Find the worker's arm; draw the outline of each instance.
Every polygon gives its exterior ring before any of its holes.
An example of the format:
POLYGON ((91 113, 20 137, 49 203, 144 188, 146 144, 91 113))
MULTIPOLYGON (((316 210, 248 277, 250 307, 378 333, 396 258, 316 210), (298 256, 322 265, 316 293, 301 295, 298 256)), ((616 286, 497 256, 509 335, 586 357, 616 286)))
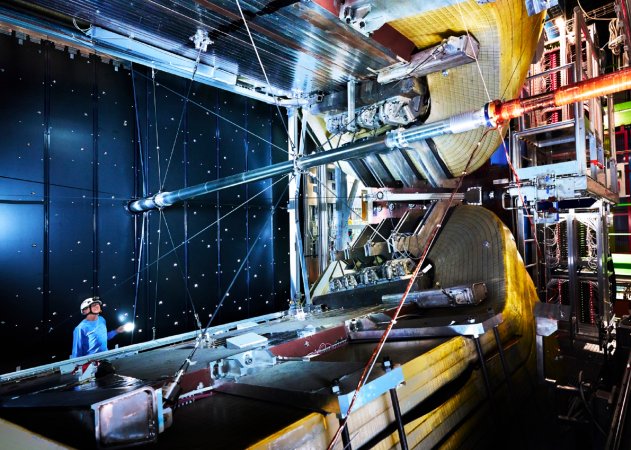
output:
POLYGON ((71 357, 74 358, 84 356, 86 349, 83 348, 82 335, 82 331, 80 327, 76 327, 73 333, 73 340, 72 353, 71 357))
POLYGON ((119 332, 118 329, 116 329, 109 331, 107 334, 107 339, 108 341, 115 337, 119 332))

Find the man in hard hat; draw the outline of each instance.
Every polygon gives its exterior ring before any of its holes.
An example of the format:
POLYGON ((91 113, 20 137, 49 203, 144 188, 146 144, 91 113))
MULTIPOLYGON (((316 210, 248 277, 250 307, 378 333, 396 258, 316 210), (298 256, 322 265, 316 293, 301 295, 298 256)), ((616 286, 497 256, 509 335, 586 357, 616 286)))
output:
POLYGON ((124 326, 121 326, 114 330, 108 332, 105 319, 100 316, 102 309, 102 303, 99 297, 91 297, 84 300, 81 304, 80 308, 81 312, 85 317, 76 327, 73 334, 73 341, 72 358, 84 356, 108 350, 107 345, 107 341, 111 339, 119 333, 124 332, 124 326))

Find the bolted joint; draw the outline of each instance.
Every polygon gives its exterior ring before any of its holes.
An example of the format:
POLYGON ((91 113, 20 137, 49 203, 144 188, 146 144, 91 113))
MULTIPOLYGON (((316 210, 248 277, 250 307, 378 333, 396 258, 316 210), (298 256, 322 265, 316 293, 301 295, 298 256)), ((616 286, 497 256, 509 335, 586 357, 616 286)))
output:
POLYGON ((387 133, 385 141, 385 145, 389 148, 408 148, 410 144, 407 140, 403 132, 404 130, 403 128, 399 128, 399 129, 391 131, 387 133))
POLYGON ((133 200, 126 205, 126 209, 131 213, 135 214, 144 212, 156 209, 161 209, 168 206, 170 206, 174 203, 168 200, 169 192, 161 192, 153 196, 145 198, 133 200))
POLYGON ((331 393, 334 395, 340 395, 341 392, 339 379, 335 379, 330 383, 332 383, 331 388, 331 393))
POLYGON ((153 200, 153 196, 148 198, 142 198, 129 201, 125 206, 125 209, 129 212, 133 214, 138 214, 146 212, 150 210, 155 209, 155 204, 153 200))

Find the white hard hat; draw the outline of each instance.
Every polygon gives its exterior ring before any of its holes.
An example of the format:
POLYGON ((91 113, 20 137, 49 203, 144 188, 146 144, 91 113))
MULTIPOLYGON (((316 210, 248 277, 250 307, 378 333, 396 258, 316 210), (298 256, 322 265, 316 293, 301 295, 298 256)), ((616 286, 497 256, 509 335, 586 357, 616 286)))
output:
POLYGON ((86 308, 95 303, 102 305, 102 302, 99 297, 92 297, 85 299, 81 304, 80 309, 81 313, 86 308))

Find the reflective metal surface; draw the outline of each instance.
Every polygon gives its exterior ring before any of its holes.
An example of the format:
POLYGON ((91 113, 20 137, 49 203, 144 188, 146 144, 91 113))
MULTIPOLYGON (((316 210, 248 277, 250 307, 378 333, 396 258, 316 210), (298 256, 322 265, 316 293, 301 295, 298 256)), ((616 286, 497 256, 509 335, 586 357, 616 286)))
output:
MULTIPOLYGON (((413 292, 409 293, 406 299, 406 303, 411 302, 415 303, 421 308, 450 307, 454 307, 464 305, 477 305, 486 298, 487 291, 484 283, 475 283, 470 286, 468 285, 446 288, 413 292)), ((391 303, 398 304, 404 293, 397 293, 388 295, 382 296, 382 303, 391 303)))
POLYGON ((109 448, 134 445, 153 442, 158 438, 158 403, 154 389, 149 386, 91 405, 95 415, 94 423, 97 448, 109 448))
MULTIPOLYGON (((300 92, 331 91, 343 88, 349 75, 360 78, 370 75, 369 68, 375 69, 396 63, 395 55, 389 50, 346 25, 330 12, 313 2, 259 1, 240 0, 240 3, 274 92, 288 97, 300 92)), ((201 62, 228 74, 238 75, 245 86, 264 91, 269 91, 235 1, 222 1, 190 0, 174 2, 159 0, 132 2, 117 0, 102 2, 94 0, 83 1, 36 0, 28 5, 40 14, 62 16, 69 23, 74 18, 83 30, 93 25, 194 61, 199 53, 190 39, 199 29, 207 31, 211 42, 207 52, 201 54, 201 62)))
MULTIPOLYGON (((450 213, 430 255, 433 282, 441 286, 455 286, 483 279, 488 287, 488 305, 464 306, 457 315, 425 309, 418 319, 412 305, 406 305, 390 338, 403 337, 405 341, 391 340, 384 345, 381 356, 390 358, 396 367, 386 374, 379 363, 375 365, 357 400, 361 406, 352 417, 350 430, 357 447, 375 448, 383 438, 380 434, 394 425, 390 411, 392 405, 385 392, 396 387, 403 417, 428 417, 439 425, 428 429, 407 429, 411 447, 428 446, 460 431, 460 426, 449 423, 449 417, 455 409, 488 418, 487 396, 494 397, 505 377, 527 369, 528 364, 520 364, 533 346, 531 320, 533 290, 517 260, 516 250, 498 219, 483 208, 459 205, 450 213), (498 361, 492 362, 496 346, 488 332, 498 325, 500 342, 514 342, 506 348, 507 360, 515 370, 502 372, 498 361), (427 339, 432 333, 446 336, 463 335, 476 337, 475 346, 461 337, 446 339, 427 339), (483 377, 488 395, 480 392, 483 377), (435 403, 435 392, 440 392, 440 404, 435 403), (462 397, 471 398, 471 402, 462 402, 462 397), (476 369, 474 362, 479 361, 481 370, 476 369), (515 288, 514 281, 525 288, 515 288)), ((200 448, 208 445, 208 436, 228 447, 274 446, 278 448, 325 448, 329 440, 329 424, 343 414, 357 386, 368 356, 374 351, 374 345, 359 334, 354 341, 348 339, 344 321, 354 324, 349 337, 365 332, 381 337, 380 328, 392 318, 393 310, 383 305, 358 309, 346 308, 292 317, 242 330, 229 328, 222 336, 215 336, 211 348, 201 348, 191 363, 190 380, 182 379, 182 388, 188 395, 179 402, 171 428, 157 439, 156 448, 200 448), (226 337, 253 332, 268 338, 268 346, 257 354, 223 348, 226 337), (213 369, 220 364, 228 370, 217 376, 213 369)), ((189 353, 192 342, 187 345, 169 346, 133 355, 115 361, 119 373, 142 380, 158 390, 189 353)), ((112 402, 120 392, 108 393, 106 389, 94 389, 108 404, 102 408, 104 421, 98 424, 104 440, 113 444, 123 439, 151 438, 154 419, 148 414, 147 403, 141 403, 130 412, 112 402), (129 423, 109 422, 104 417, 110 409, 115 420, 131 413, 133 419, 129 423)), ((0 410, 19 423, 48 425, 46 435, 79 448, 89 448, 89 439, 73 439, 71 418, 65 418, 51 431, 48 416, 35 403, 34 408, 15 411, 0 410)), ((430 217, 419 230, 417 223, 420 213, 381 230, 415 230, 422 247, 424 230, 436 224, 430 217)), ((444 202, 432 207, 432 216, 445 212, 444 202)), ((390 266, 393 275, 399 270, 390 266)))
MULTIPOLYGON (((428 337, 467 336, 478 337, 502 323, 502 313, 491 316, 486 314, 471 316, 457 316, 453 315, 449 317, 400 321, 393 327, 389 339, 408 339, 428 337)), ((382 335, 386 326, 382 323, 378 326, 372 321, 366 319, 356 322, 355 326, 364 328, 349 332, 350 341, 363 340, 378 340, 382 335)))

